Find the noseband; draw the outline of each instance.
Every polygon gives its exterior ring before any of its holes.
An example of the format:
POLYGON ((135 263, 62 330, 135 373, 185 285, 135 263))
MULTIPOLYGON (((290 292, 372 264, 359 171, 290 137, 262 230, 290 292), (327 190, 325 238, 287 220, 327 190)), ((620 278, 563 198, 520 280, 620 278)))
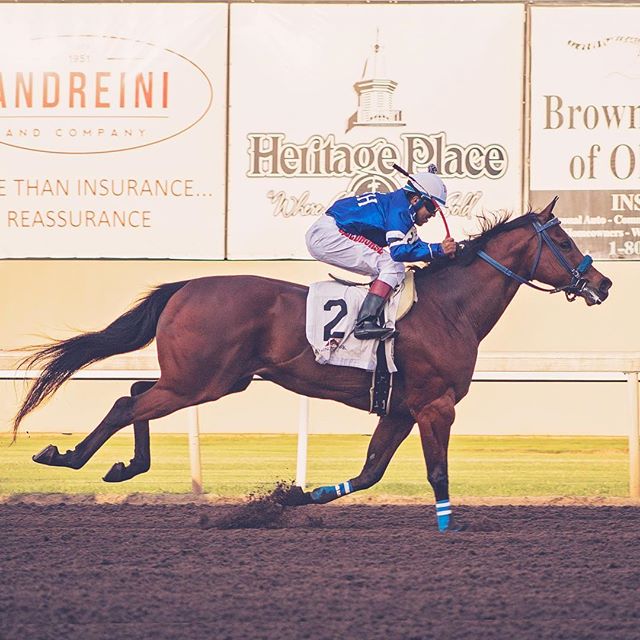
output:
POLYGON ((482 250, 477 251, 477 255, 499 271, 520 283, 540 291, 551 293, 564 292, 569 301, 575 300, 576 296, 582 293, 588 282, 583 276, 593 262, 591 256, 585 256, 576 268, 572 267, 553 240, 548 236, 547 229, 560 224, 560 219, 553 217, 548 222, 541 224, 536 218, 531 221, 536 233, 538 244, 535 261, 527 279, 505 267, 482 250), (571 282, 566 286, 548 289, 531 283, 536 271, 541 257, 543 242, 547 245, 557 260, 572 277, 571 282))

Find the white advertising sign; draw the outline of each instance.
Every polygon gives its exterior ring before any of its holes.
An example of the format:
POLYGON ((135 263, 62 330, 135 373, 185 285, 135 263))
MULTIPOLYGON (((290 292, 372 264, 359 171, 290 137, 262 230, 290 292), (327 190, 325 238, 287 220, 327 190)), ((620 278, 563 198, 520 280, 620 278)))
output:
POLYGON ((532 7, 531 152, 530 177, 530 201, 539 208, 556 194, 561 197, 556 209, 565 229, 572 235, 582 249, 598 258, 640 259, 640 7, 532 7))
POLYGON ((226 4, 87 4, 7 5, 0 5, 0 257, 224 258, 224 204, 227 8, 226 4))
MULTIPOLYGON (((449 189, 448 218, 452 233, 458 240, 477 230, 476 217, 480 212, 504 209, 521 210, 521 108, 524 38, 524 7, 515 4, 467 5, 305 5, 241 4, 231 6, 230 189, 228 220, 228 257, 233 258, 309 258, 304 241, 305 230, 335 199, 369 191, 389 191, 401 187, 407 181, 391 167, 395 162, 412 172, 425 169, 430 162, 436 163, 449 189)), ((433 220, 421 233, 426 240, 441 240, 445 234, 441 221, 433 220)))

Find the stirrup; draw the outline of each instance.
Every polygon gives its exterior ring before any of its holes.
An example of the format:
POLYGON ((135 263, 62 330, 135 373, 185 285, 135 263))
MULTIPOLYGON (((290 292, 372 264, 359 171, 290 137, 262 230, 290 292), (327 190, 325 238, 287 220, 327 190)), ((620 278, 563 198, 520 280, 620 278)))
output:
POLYGON ((359 340, 378 339, 382 341, 386 340, 394 334, 394 328, 385 327, 372 323, 363 323, 364 326, 356 326, 354 329, 354 337, 359 340), (371 326, 366 326, 368 324, 371 326))

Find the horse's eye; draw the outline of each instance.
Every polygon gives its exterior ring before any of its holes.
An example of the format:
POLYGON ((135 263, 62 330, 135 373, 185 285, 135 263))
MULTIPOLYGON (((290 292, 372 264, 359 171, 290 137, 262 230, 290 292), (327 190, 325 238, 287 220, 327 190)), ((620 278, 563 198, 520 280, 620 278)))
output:
POLYGON ((572 247, 571 241, 570 240, 561 241, 559 245, 561 249, 565 251, 569 251, 572 247))

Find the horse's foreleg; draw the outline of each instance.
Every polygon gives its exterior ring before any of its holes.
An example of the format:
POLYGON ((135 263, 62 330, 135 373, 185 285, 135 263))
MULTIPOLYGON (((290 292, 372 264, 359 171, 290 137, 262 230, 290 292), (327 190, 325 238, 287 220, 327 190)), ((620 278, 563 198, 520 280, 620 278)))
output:
POLYGON ((439 398, 425 406, 416 416, 420 432, 422 448, 427 468, 428 479, 433 489, 435 495, 437 524, 440 531, 458 531, 463 528, 454 522, 449 496, 448 461, 447 457, 450 431, 455 415, 454 393, 450 390, 439 398))
POLYGON ((304 494, 303 504, 323 504, 329 502, 345 495, 371 487, 381 479, 391 459, 399 446, 409 434, 415 421, 409 414, 399 416, 386 416, 381 418, 372 437, 364 466, 359 475, 354 478, 335 485, 322 486, 304 494))
MULTIPOLYGON (((121 482, 132 478, 149 470, 151 465, 150 450, 149 420, 139 420, 134 422, 134 456, 126 466, 123 462, 116 462, 110 470, 102 479, 107 482, 121 482)), ((131 387, 131 396, 134 397, 147 391, 155 385, 156 381, 137 381, 131 387)))
MULTIPOLYGON (((83 440, 74 449, 61 454, 55 446, 50 445, 33 457, 34 462, 52 466, 61 466, 77 469, 81 468, 110 437, 125 426, 138 421, 148 423, 148 420, 162 417, 193 403, 191 398, 178 395, 168 389, 159 387, 157 383, 154 387, 138 396, 128 396, 119 398, 98 426, 83 440)), ((145 435, 143 429, 140 434, 145 435)))

